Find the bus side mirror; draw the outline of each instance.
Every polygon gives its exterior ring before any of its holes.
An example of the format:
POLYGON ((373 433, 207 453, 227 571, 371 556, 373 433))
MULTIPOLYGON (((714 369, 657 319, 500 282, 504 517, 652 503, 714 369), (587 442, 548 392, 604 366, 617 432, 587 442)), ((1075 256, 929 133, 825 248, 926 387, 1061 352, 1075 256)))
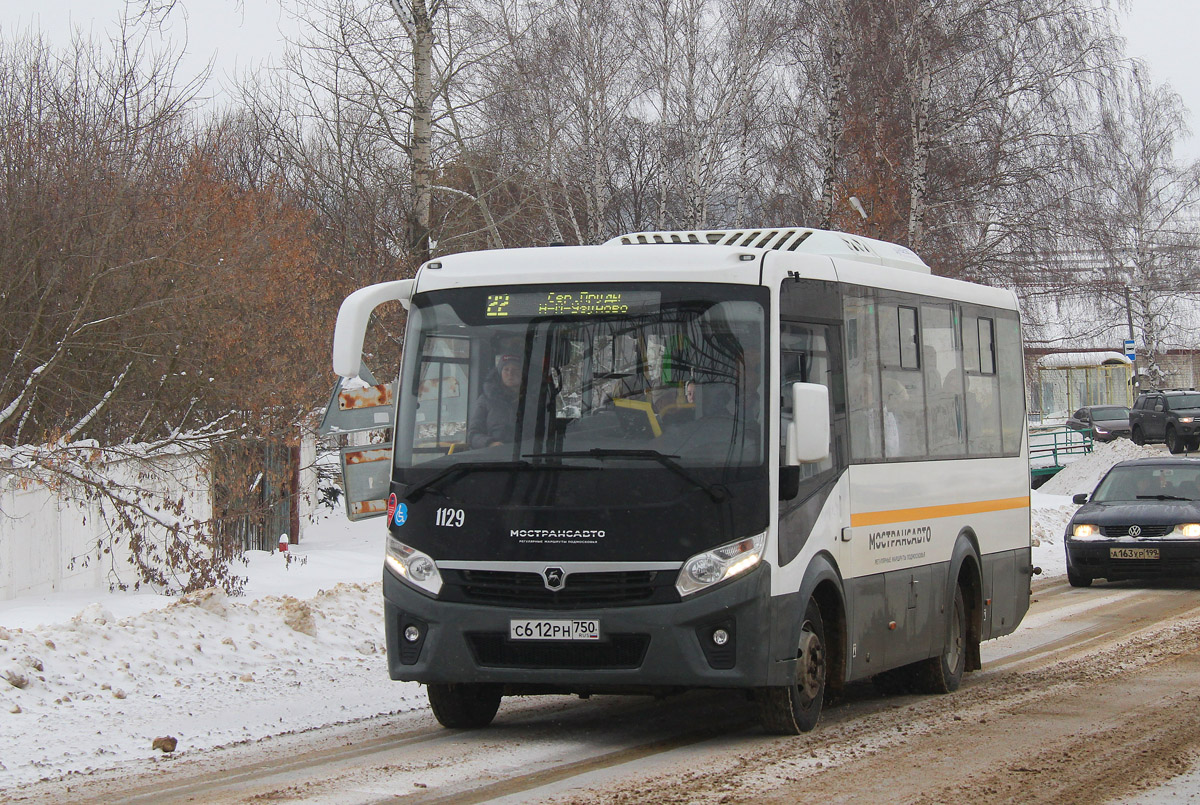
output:
POLYGON ((792 403, 792 420, 789 424, 786 439, 785 465, 790 466, 818 462, 828 457, 830 452, 830 425, 828 387, 818 384, 798 382, 791 385, 792 403))
POLYGON ((387 302, 398 301, 408 310, 411 302, 415 280, 407 279, 371 285, 353 292, 343 302, 338 313, 333 342, 333 370, 340 376, 349 378, 356 377, 359 373, 364 340, 371 314, 378 306, 387 302))

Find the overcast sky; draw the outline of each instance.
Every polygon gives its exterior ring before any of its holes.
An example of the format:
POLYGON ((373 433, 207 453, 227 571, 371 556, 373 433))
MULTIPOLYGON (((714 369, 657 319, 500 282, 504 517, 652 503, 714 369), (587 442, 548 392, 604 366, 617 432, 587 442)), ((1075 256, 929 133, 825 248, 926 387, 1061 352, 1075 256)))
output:
MULTIPOLYGON (((213 81, 218 85, 255 66, 281 47, 280 27, 289 22, 279 9, 278 0, 177 0, 186 17, 175 17, 168 32, 182 45, 186 34, 186 70, 198 72, 209 58, 214 59, 213 81)), ((1193 128, 1200 128, 1194 116, 1200 109, 1200 50, 1195 29, 1200 18, 1200 4, 1194 0, 1128 0, 1129 11, 1121 14, 1122 30, 1127 39, 1129 55, 1144 59, 1155 82, 1168 82, 1193 113, 1193 128)), ((0 0, 0 29, 7 35, 39 26, 57 42, 65 41, 72 26, 101 33, 111 28, 124 5, 120 0, 41 0, 34 5, 27 0, 0 0)), ((1200 138, 1194 136, 1180 147, 1180 156, 1200 160, 1200 138)))

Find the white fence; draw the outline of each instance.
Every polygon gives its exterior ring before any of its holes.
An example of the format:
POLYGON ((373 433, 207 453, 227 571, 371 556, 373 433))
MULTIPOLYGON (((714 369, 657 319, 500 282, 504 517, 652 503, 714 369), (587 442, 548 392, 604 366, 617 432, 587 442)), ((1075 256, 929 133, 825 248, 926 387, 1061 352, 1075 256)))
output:
MULTIPOLYGON (((0 469, 0 600, 55 592, 106 589, 122 583, 132 586, 137 580, 126 534, 115 541, 109 538, 109 529, 98 502, 81 500, 80 494, 61 493, 33 483, 22 487, 0 469)), ((183 498, 186 514, 201 520, 210 518, 212 509, 207 468, 198 455, 179 454, 155 459, 153 463, 128 458, 101 460, 94 467, 118 483, 136 483, 138 487, 176 500, 183 498)), ((169 536, 164 528, 146 536, 164 540, 169 536)))

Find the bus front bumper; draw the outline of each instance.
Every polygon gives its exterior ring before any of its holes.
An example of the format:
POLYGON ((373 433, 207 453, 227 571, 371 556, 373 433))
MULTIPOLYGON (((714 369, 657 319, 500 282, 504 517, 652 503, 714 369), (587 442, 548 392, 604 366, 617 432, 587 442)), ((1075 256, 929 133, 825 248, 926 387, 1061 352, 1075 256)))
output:
POLYGON ((501 683, 524 692, 614 692, 681 687, 752 687, 786 683, 794 665, 794 647, 778 662, 770 661, 772 619, 792 617, 791 623, 799 623, 794 596, 770 597, 770 567, 761 565, 745 575, 676 603, 587 609, 528 609, 439 601, 414 590, 385 569, 384 574, 385 620, 390 678, 423 683, 501 683), (512 622, 594 620, 599 622, 599 640, 518 640, 509 638, 512 622))

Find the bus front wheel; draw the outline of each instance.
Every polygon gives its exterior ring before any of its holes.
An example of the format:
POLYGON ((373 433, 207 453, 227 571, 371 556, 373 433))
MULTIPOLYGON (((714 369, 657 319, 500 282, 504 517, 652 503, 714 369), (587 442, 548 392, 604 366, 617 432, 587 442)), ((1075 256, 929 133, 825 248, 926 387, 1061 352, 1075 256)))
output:
POLYGON ((756 698, 761 722, 767 731, 774 734, 795 735, 812 730, 818 722, 823 704, 828 666, 825 630, 820 610, 815 600, 810 599, 806 608, 797 654, 797 673, 795 682, 788 686, 762 688, 757 691, 756 698))
POLYGON ((502 689, 500 685, 478 684, 428 684, 427 694, 431 709, 438 722, 447 728, 464 729, 482 728, 488 726, 496 715, 502 696, 502 689))

